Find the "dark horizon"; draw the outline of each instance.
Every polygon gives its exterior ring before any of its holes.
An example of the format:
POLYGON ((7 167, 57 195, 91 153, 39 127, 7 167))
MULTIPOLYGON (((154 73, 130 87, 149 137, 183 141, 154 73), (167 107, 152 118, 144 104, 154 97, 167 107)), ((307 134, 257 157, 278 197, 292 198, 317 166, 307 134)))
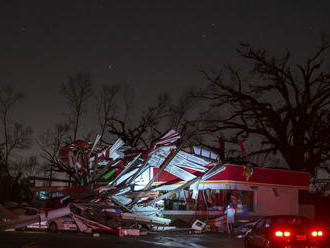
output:
MULTIPOLYGON (((82 72, 92 73, 92 82, 97 86, 103 83, 116 84, 124 83, 133 86, 137 92, 137 102, 143 106, 151 103, 160 92, 169 92, 175 99, 188 88, 204 86, 205 81, 199 71, 216 69, 227 63, 235 63, 239 61, 235 50, 241 41, 247 41, 259 48, 264 48, 275 54, 281 54, 288 48, 296 59, 309 54, 320 42, 320 33, 330 31, 330 5, 328 1, 320 1, 312 5, 310 1, 288 2, 280 4, 276 1, 269 2, 259 1, 251 3, 243 1, 212 1, 200 2, 182 1, 178 2, 166 1, 157 2, 151 1, 136 2, 132 1, 117 2, 113 1, 54 1, 50 2, 38 1, 29 2, 23 1, 4 1, 0 4, 1 20, 0 24, 1 32, 0 46, 1 50, 0 66, 1 84, 8 83, 26 95, 25 99, 15 106, 15 117, 35 129, 35 137, 63 118, 65 110, 64 100, 59 93, 59 85, 67 80, 67 76, 82 72)), ((89 130, 93 125, 93 113, 91 112, 86 120, 89 130)))

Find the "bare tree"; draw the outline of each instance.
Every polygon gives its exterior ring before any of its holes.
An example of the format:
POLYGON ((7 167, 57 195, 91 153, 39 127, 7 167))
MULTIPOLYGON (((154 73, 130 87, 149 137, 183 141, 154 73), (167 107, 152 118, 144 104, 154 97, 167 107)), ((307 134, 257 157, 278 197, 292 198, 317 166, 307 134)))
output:
POLYGON ((40 148, 41 153, 40 156, 46 161, 49 168, 50 173, 50 177, 52 177, 53 172, 64 172, 71 177, 79 184, 79 178, 75 177, 74 170, 66 164, 61 161, 59 157, 59 152, 62 147, 66 145, 71 143, 71 139, 70 134, 71 128, 66 124, 56 124, 53 129, 48 130, 44 133, 38 138, 37 142, 40 148))
POLYGON ((37 156, 33 155, 26 158, 19 158, 14 161, 11 167, 11 174, 16 178, 21 177, 25 178, 27 177, 39 175, 44 174, 46 167, 39 163, 37 156))
POLYGON ((170 100, 167 94, 160 95, 157 99, 156 103, 147 108, 147 110, 143 111, 142 114, 137 117, 133 115, 133 110, 137 110, 133 100, 132 91, 128 94, 124 94, 124 106, 123 111, 125 112, 121 115, 117 114, 111 117, 108 123, 108 129, 109 134, 123 139, 127 145, 134 147, 145 148, 145 149, 149 148, 152 141, 162 133, 160 130, 161 126, 161 121, 168 117, 169 111, 169 102, 170 100))
POLYGON ((73 76, 69 76, 68 81, 61 84, 60 89, 61 94, 65 97, 67 104, 70 110, 70 114, 69 121, 72 128, 73 135, 72 136, 72 141, 76 140, 81 119, 84 113, 87 111, 86 106, 89 99, 93 94, 93 88, 91 82, 91 78, 89 74, 78 73, 77 75, 73 76))
POLYGON ((204 131, 215 132, 222 130, 230 130, 237 141, 241 136, 262 138, 263 149, 253 151, 249 154, 266 153, 280 153, 290 168, 297 170, 306 170, 314 174, 314 169, 330 159, 330 154, 329 130, 330 102, 330 73, 324 67, 324 60, 330 45, 327 41, 322 43, 315 53, 306 59, 304 63, 292 66, 289 51, 281 58, 269 55, 264 49, 256 49, 249 44, 243 42, 237 51, 239 55, 249 63, 250 67, 248 76, 242 71, 229 66, 225 67, 222 73, 203 73, 210 84, 206 90, 197 96, 210 103, 210 112, 214 112, 211 119, 206 116, 203 122, 208 124, 204 131))
POLYGON ((195 99, 191 95, 189 91, 179 98, 178 103, 170 105, 170 108, 168 116, 168 120, 170 128, 176 130, 181 135, 181 139, 185 142, 186 145, 192 145, 197 143, 200 138, 198 132, 196 132, 199 124, 198 119, 199 115, 198 110, 196 107, 196 103, 195 99))
POLYGON ((112 85, 110 86, 106 85, 102 85, 97 94, 96 95, 96 109, 98 116, 98 122, 100 129, 100 136, 101 134, 100 144, 104 143, 104 137, 106 133, 107 132, 105 132, 111 118, 115 113, 116 108, 118 107, 116 103, 115 102, 115 97, 119 91, 119 86, 117 85, 112 85))
POLYGON ((180 97, 177 103, 173 104, 168 94, 166 93, 159 95, 156 101, 140 113, 136 113, 138 109, 138 105, 135 104, 134 97, 134 90, 131 88, 124 88, 122 93, 123 101, 121 105, 116 101, 116 111, 111 117, 107 125, 107 130, 110 135, 124 139, 127 144, 133 147, 137 147, 146 149, 149 148, 152 142, 157 139, 168 129, 174 129, 179 132, 185 144, 192 144, 198 136, 198 132, 195 132, 196 126, 200 123, 196 120, 199 115, 196 111, 195 99, 192 98, 189 92, 180 97), (117 112, 122 111, 122 113, 117 112))
POLYGON ((70 142, 70 137, 69 133, 70 131, 70 127, 66 124, 58 124, 52 129, 50 129, 45 132, 38 138, 37 142, 41 150, 41 157, 47 161, 51 165, 56 165, 58 162, 58 152, 62 146, 63 146, 70 142))
POLYGON ((23 125, 23 124, 14 121, 9 117, 12 111, 14 106, 18 101, 22 99, 23 95, 15 90, 9 85, 5 85, 0 87, 0 111, 1 127, 2 125, 1 132, 2 137, 0 140, 0 144, 1 152, 3 157, 3 161, 1 171, 8 174, 9 172, 9 163, 10 157, 15 150, 20 150, 28 148, 31 144, 31 139, 32 129, 23 125))

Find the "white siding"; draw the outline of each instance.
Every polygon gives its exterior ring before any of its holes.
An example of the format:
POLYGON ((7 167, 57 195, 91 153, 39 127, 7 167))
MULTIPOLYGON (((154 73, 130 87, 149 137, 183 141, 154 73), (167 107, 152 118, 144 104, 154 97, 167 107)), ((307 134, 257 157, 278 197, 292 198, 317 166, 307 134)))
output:
POLYGON ((272 188, 264 187, 258 187, 258 190, 255 191, 255 211, 252 215, 263 216, 270 215, 289 214, 298 215, 299 211, 298 200, 298 190, 296 189, 279 188, 275 188, 277 192, 277 196, 272 188))

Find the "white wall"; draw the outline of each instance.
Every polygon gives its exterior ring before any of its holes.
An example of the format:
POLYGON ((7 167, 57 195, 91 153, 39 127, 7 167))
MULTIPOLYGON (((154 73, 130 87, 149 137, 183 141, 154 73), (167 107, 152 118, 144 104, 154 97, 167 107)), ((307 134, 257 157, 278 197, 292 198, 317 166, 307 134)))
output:
POLYGON ((260 187, 255 191, 255 211, 252 215, 261 216, 271 215, 290 214, 297 215, 299 214, 298 193, 298 189, 276 188, 278 195, 277 197, 272 188, 266 187, 260 187))

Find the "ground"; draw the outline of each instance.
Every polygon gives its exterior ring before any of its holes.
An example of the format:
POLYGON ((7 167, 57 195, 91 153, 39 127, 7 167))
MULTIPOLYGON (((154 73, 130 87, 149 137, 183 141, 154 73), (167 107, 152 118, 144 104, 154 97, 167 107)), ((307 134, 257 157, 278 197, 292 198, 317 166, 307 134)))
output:
POLYGON ((76 233, 58 233, 34 232, 0 232, 0 248, 17 248, 49 248, 58 247, 63 248, 67 247, 74 248, 84 248, 91 247, 95 248, 112 247, 126 247, 137 248, 141 247, 145 248, 150 247, 177 247, 182 248, 186 247, 193 248, 215 247, 228 248, 243 248, 243 240, 233 237, 231 237, 223 233, 204 233, 200 234, 178 233, 156 233, 134 237, 118 237, 101 232, 100 237, 94 237, 90 234, 76 233))

